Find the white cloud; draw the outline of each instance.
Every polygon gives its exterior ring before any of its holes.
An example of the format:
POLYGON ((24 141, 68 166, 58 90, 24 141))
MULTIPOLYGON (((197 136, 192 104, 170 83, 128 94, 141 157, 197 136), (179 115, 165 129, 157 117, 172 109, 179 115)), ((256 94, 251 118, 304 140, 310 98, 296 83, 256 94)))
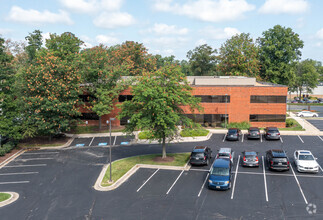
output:
POLYGON ((50 34, 52 33, 49 32, 45 32, 47 33, 42 33, 42 41, 44 46, 46 44, 46 40, 49 39, 50 39, 50 34))
POLYGON ((7 20, 22 23, 34 25, 47 24, 52 24, 61 23, 69 25, 73 24, 73 22, 70 18, 68 13, 64 11, 60 10, 59 9, 59 13, 53 13, 47 10, 46 10, 42 12, 32 9, 26 10, 21 8, 17 6, 13 6, 10 11, 7 20))
POLYGON ((120 41, 119 39, 111 35, 97 35, 96 38, 96 40, 99 44, 112 45, 118 44, 120 41))
POLYGON ((120 27, 124 27, 129 26, 135 23, 135 19, 130 14, 123 12, 114 12, 110 13, 104 12, 99 15, 99 16, 95 18, 93 22, 95 26, 103 28, 107 28, 110 29, 120 27))
POLYGON ((185 35, 190 31, 186 28, 179 28, 174 25, 170 25, 159 23, 155 23, 153 27, 148 30, 149 33, 154 33, 158 35, 185 35))
POLYGON ((321 40, 323 40, 323 28, 319 30, 318 30, 316 34, 316 37, 321 40))
POLYGON ((223 29, 210 27, 207 27, 201 30, 200 31, 201 34, 210 39, 221 40, 230 38, 235 35, 241 33, 238 29, 230 27, 227 27, 223 29))
POLYGON ((199 46, 202 45, 207 44, 207 41, 204 39, 198 39, 200 40, 196 41, 195 46, 199 46))
POLYGON ((266 0, 265 4, 259 9, 259 12, 263 14, 298 14, 306 12, 309 8, 309 3, 305 0, 266 0))
POLYGON ((305 26, 305 22, 306 23, 304 18, 302 17, 297 19, 296 28, 303 28, 305 26))
POLYGON ((6 35, 11 33, 12 32, 14 31, 10 29, 4 29, 0 28, 0 35, 6 35))
POLYGON ((189 1, 183 4, 173 3, 173 0, 156 0, 154 6, 155 10, 167 12, 171 12, 175 14, 184 15, 200 20, 210 22, 218 22, 231 20, 235 20, 243 17, 244 13, 255 9, 255 6, 246 2, 246 0, 218 0, 214 1, 210 0, 203 0, 189 1))
POLYGON ((120 9, 123 3, 123 0, 60 0, 61 4, 66 8, 74 12, 83 13, 91 13, 104 10, 109 11, 116 11, 120 9))

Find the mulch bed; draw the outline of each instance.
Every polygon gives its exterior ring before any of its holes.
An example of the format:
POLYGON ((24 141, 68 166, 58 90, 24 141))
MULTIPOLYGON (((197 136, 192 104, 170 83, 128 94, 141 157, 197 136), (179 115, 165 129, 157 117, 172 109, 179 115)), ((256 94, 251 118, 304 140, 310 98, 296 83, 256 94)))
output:
POLYGON ((20 141, 19 145, 48 145, 52 144, 55 145, 60 144, 62 145, 66 143, 70 138, 68 137, 64 137, 52 138, 50 142, 49 139, 49 138, 45 136, 41 136, 39 137, 27 138, 20 141))
POLYGON ((158 157, 153 158, 153 161, 159 163, 169 162, 173 162, 174 161, 174 157, 168 156, 166 158, 158 157))

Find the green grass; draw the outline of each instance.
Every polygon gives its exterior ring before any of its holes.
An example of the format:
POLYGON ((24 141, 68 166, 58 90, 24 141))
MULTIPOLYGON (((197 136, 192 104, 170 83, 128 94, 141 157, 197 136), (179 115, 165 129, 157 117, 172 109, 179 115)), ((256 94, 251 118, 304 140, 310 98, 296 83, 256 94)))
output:
POLYGON ((6 193, 0 193, 0 202, 4 201, 10 198, 10 194, 6 193))
POLYGON ((138 134, 138 138, 141 139, 152 139, 151 133, 148 131, 142 131, 138 134))
POLYGON ((314 105, 319 106, 323 106, 323 103, 307 103, 309 104, 303 103, 287 103, 287 105, 301 105, 310 106, 314 105))
POLYGON ((303 129, 301 125, 294 119, 290 118, 286 119, 286 128, 279 128, 279 130, 286 131, 303 131, 306 129, 303 129))
POLYGON ((183 129, 180 133, 180 135, 183 137, 187 137, 202 136, 207 136, 209 132, 210 131, 203 128, 193 129, 188 129, 187 128, 183 129))
POLYGON ((246 121, 242 122, 232 122, 227 125, 228 130, 230 128, 237 128, 241 130, 244 130, 249 129, 250 125, 250 123, 246 121))
MULTIPOLYGON (((153 159, 158 156, 160 157, 162 155, 158 154, 144 155, 131 157, 112 162, 112 181, 115 182, 120 178, 134 166, 137 164, 163 165, 176 166, 183 166, 187 163, 188 159, 189 161, 190 153, 175 153, 173 154, 167 154, 167 157, 174 157, 174 160, 171 162, 155 162, 153 159)), ((109 186, 112 185, 108 183, 110 177, 110 173, 109 168, 108 168, 102 181, 101 185, 104 186, 109 186)))
MULTIPOLYGON (((108 133, 109 131, 109 129, 105 127, 106 128, 100 130, 99 127, 100 126, 78 126, 69 133, 80 134, 102 133, 108 133)), ((123 127, 122 129, 111 129, 111 132, 122 132, 124 131, 123 127)))

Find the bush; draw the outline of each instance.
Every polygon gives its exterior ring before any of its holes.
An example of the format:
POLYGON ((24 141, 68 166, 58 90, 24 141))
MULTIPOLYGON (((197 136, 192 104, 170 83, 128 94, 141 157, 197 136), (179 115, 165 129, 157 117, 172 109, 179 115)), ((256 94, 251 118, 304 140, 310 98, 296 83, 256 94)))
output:
POLYGON ((138 138, 141 139, 152 139, 153 138, 152 134, 148 131, 142 131, 138 134, 138 138))
POLYGON ((187 128, 183 130, 180 133, 180 135, 183 137, 189 137, 200 136, 204 136, 208 135, 209 131, 203 128, 193 129, 189 129, 187 128))
POLYGON ((295 120, 290 118, 287 118, 286 121, 286 127, 291 127, 295 126, 295 120))
POLYGON ((227 125, 227 128, 237 128, 241 130, 243 129, 246 130, 244 129, 249 129, 250 127, 250 123, 245 121, 246 122, 232 122, 227 125))
POLYGON ((1 147, 0 148, 0 156, 4 156, 5 154, 10 152, 11 150, 15 148, 16 144, 15 146, 15 143, 10 141, 11 142, 9 142, 5 144, 1 147))

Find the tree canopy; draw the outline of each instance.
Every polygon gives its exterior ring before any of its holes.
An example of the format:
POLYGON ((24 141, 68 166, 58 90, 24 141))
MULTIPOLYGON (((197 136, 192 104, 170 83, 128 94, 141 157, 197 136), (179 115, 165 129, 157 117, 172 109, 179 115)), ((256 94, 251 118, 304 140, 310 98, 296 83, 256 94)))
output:
POLYGON ((216 71, 217 57, 216 55, 217 51, 210 46, 206 44, 204 44, 197 47, 193 50, 188 51, 187 56, 189 60, 190 65, 190 69, 193 75, 197 76, 201 76, 216 75, 216 71))

